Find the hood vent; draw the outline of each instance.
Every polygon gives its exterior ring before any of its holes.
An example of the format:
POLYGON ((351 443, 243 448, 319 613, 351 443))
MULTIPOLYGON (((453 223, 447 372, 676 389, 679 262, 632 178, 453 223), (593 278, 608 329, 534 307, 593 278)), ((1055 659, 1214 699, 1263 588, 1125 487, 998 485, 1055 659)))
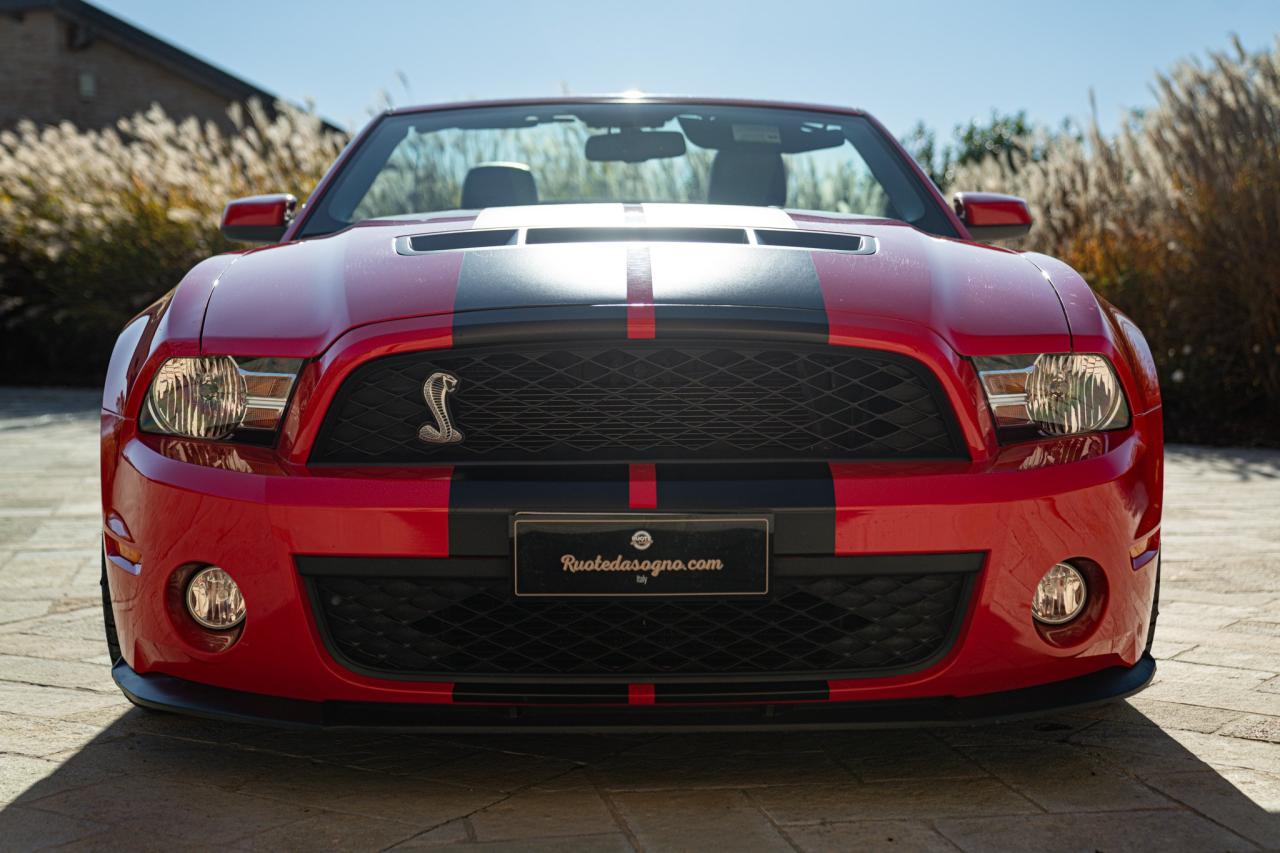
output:
POLYGON ((858 235, 833 232, 822 232, 791 230, 755 229, 756 241, 759 245, 842 252, 858 254, 869 254, 874 252, 874 239, 858 235))
POLYGON ((396 241, 396 251, 402 255, 415 255, 439 252, 513 246, 605 242, 670 242, 749 245, 872 255, 878 247, 875 237, 835 232, 776 229, 749 229, 726 227, 633 227, 541 227, 525 229, 483 229, 399 237, 396 241))
POLYGON ((515 229, 497 229, 495 230, 475 230, 440 233, 403 238, 397 241, 397 250, 402 254, 417 254, 446 251, 480 248, 489 248, 516 245, 519 232, 515 229), (403 251, 400 246, 402 240, 410 251, 403 251))
POLYGON ((622 227, 532 228, 527 230, 525 244, 575 243, 580 242, 689 242, 698 243, 749 244, 747 233, 744 229, 731 228, 696 227, 622 227))

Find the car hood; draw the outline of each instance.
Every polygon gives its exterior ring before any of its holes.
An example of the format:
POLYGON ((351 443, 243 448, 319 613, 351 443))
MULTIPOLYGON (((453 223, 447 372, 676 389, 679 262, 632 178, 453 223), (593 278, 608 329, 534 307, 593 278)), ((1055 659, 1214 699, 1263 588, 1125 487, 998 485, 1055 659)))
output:
POLYGON ((437 315, 483 317, 482 312, 557 306, 590 306, 617 311, 639 299, 658 306, 659 324, 665 306, 728 306, 754 309, 756 318, 783 317, 796 310, 823 313, 832 327, 886 322, 935 333, 963 356, 1070 349, 1069 331, 1062 306, 1048 278, 1021 254, 983 245, 931 236, 899 222, 724 205, 590 204, 500 208, 404 220, 366 222, 336 234, 244 252, 224 270, 211 293, 201 335, 205 352, 286 357, 315 357, 352 328, 390 320, 437 315), (775 229, 854 234, 875 239, 872 254, 687 240, 636 244, 584 240, 582 229, 635 226, 681 229, 712 228, 775 229), (460 230, 565 228, 566 242, 406 254, 401 238, 460 230))

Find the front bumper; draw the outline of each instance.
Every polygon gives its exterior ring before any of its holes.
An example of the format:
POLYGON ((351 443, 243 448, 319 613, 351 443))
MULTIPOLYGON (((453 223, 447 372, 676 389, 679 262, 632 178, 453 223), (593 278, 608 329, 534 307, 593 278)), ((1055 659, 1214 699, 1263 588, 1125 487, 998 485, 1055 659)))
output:
POLYGON ((986 557, 957 636, 944 656, 915 671, 862 677, 804 674, 805 692, 781 697, 776 693, 653 703, 654 685, 638 685, 638 701, 625 705, 540 703, 515 690, 488 699, 458 688, 467 679, 401 680, 346 668, 327 648, 296 563, 298 556, 431 558, 508 553, 504 522, 513 510, 601 510, 596 497, 613 493, 589 477, 556 491, 534 488, 515 473, 463 483, 451 469, 385 470, 291 469, 274 465, 270 453, 140 437, 129 420, 104 414, 104 508, 107 519, 108 579, 125 662, 116 668, 117 682, 139 704, 316 726, 503 727, 850 725, 961 722, 1020 715, 1126 695, 1148 682, 1153 664, 1143 656, 1154 591, 1160 491, 1159 411, 1136 416, 1132 431, 1036 444, 990 461, 825 465, 826 505, 818 505, 811 481, 742 475, 730 484, 691 479, 664 493, 665 474, 659 465, 658 511, 767 510, 779 520, 774 552, 845 556, 982 552, 986 557), (173 572, 192 563, 214 563, 230 572, 243 591, 250 611, 239 640, 223 651, 199 642, 172 601, 173 572), (1070 557, 1090 560, 1105 572, 1105 605, 1087 631, 1046 638, 1029 617, 1030 592, 1049 565, 1070 557), (123 534, 143 556, 136 566, 112 554, 112 541, 123 534))
POLYGON ((466 733, 528 731, 556 732, 623 731, 694 731, 713 730, 894 728, 994 723, 1083 708, 1124 698, 1143 689, 1153 678, 1157 664, 1148 653, 1132 667, 1114 667, 1059 682, 980 696, 836 703, 817 702, 743 705, 707 705, 677 708, 527 706, 513 707, 293 700, 214 687, 160 674, 139 675, 122 660, 113 667, 113 679, 131 701, 144 707, 227 721, 269 724, 301 729, 375 728, 393 731, 466 733))

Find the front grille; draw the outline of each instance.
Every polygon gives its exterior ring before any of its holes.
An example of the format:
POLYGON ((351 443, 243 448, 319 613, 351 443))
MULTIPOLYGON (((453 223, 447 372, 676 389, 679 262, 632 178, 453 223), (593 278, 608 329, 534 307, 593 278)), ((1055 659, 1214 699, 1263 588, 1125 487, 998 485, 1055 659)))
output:
POLYGON ((307 578, 319 623, 334 656, 356 670, 401 677, 506 676, 623 676, 641 679, 669 676, 890 674, 920 668, 941 655, 950 644, 967 602, 972 572, 774 578, 772 592, 763 599, 668 598, 518 599, 512 594, 510 578, 313 576, 307 578))
POLYGON ((337 464, 580 461, 956 458, 959 454, 951 412, 934 376, 918 362, 888 353, 839 347, 680 346, 633 342, 623 346, 533 347, 421 352, 385 357, 360 366, 346 379, 329 410, 313 451, 312 462, 337 464), (454 423, 465 437, 457 444, 431 445, 418 439, 419 428, 437 423, 424 402, 423 382, 438 370, 456 375, 459 384, 448 399, 454 423))

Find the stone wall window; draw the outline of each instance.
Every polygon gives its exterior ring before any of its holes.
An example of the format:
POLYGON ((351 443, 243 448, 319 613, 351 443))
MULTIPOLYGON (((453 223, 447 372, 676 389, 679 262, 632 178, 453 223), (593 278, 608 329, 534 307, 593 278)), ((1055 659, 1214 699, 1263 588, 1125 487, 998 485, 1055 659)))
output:
POLYGON ((98 82, 95 72, 87 70, 81 70, 78 74, 78 92, 81 98, 88 99, 92 99, 97 96, 98 88, 98 82))

